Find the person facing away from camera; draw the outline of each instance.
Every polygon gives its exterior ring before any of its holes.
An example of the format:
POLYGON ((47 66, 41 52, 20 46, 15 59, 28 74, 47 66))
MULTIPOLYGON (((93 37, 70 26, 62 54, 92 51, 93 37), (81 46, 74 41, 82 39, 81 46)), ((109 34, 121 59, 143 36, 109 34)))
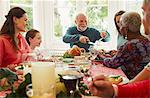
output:
POLYGON ((120 32, 124 37, 127 41, 126 43, 119 48, 117 53, 116 54, 116 55, 111 58, 103 57, 104 56, 100 54, 99 56, 105 59, 103 61, 104 66, 106 66, 112 68, 116 68, 121 67, 121 68, 129 79, 131 79, 135 77, 144 67, 149 61, 150 63, 150 41, 145 37, 141 35, 140 30, 141 22, 141 18, 139 14, 135 12, 127 12, 123 14, 120 19, 120 32))

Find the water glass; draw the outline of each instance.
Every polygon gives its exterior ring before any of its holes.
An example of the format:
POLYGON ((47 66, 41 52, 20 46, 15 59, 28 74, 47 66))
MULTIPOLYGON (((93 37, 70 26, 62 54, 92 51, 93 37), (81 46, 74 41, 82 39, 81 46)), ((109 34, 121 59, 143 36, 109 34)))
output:
POLYGON ((31 62, 33 62, 37 61, 37 57, 35 53, 23 53, 22 56, 22 64, 25 66, 31 66, 31 62))

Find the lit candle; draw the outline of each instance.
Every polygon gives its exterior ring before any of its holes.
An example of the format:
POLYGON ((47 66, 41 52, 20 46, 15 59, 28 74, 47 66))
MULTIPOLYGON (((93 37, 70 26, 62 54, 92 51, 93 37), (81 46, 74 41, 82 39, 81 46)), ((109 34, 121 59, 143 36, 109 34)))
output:
POLYGON ((35 97, 38 98, 56 98, 55 87, 55 63, 49 62, 32 62, 32 77, 33 93, 33 98, 35 97))

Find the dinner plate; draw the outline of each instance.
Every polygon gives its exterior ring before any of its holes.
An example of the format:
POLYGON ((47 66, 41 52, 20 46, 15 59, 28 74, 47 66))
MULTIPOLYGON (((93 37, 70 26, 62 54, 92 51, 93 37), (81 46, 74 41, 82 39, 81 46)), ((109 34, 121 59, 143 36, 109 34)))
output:
POLYGON ((63 62, 69 64, 67 63, 71 64, 74 63, 74 59, 72 58, 63 58, 62 60, 63 62))
POLYGON ((80 66, 66 66, 65 65, 64 70, 70 70, 79 71, 80 70, 80 66))
POLYGON ((125 77, 122 76, 123 80, 121 83, 118 84, 125 84, 129 82, 129 79, 125 77))
POLYGON ((31 67, 22 65, 15 67, 16 70, 23 70, 23 74, 26 75, 27 73, 31 73, 31 67))
POLYGON ((121 80, 123 81, 118 84, 125 84, 129 82, 129 79, 126 77, 124 77, 120 75, 110 75, 107 77, 113 77, 118 76, 122 77, 123 80, 121 80))

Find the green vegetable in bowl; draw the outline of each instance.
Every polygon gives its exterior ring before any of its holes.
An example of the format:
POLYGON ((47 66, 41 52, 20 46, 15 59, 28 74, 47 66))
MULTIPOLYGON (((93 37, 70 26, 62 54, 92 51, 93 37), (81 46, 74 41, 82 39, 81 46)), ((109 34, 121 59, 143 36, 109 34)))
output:
POLYGON ((113 78, 117 78, 115 79, 122 77, 119 75, 114 76, 116 75, 112 76, 109 77, 113 78))
POLYGON ((72 58, 75 57, 69 54, 65 53, 63 56, 63 58, 72 58))
POLYGON ((22 66, 21 64, 18 69, 23 70, 24 68, 23 64, 22 66))
POLYGON ((79 91, 82 95, 87 96, 91 96, 91 93, 86 84, 85 85, 83 81, 82 81, 78 84, 79 90, 79 91))

